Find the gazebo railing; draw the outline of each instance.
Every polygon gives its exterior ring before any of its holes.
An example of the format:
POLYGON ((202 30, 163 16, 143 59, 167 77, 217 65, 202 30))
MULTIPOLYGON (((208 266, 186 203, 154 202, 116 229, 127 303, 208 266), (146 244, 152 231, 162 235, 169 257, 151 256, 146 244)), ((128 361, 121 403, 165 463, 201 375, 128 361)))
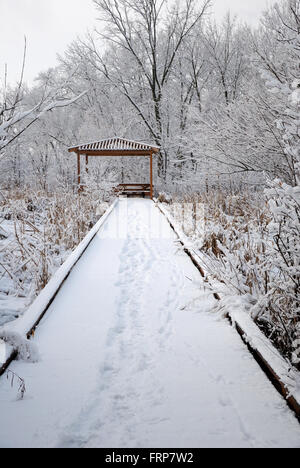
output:
POLYGON ((114 192, 117 194, 122 195, 134 195, 151 196, 151 186, 152 185, 143 183, 139 184, 134 184, 129 183, 125 184, 120 184, 114 188, 114 192))

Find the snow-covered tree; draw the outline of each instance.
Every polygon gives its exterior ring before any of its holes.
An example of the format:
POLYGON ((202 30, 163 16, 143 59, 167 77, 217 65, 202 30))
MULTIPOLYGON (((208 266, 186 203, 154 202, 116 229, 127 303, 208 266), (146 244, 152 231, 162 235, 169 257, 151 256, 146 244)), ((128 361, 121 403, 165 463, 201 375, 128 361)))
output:
POLYGON ((287 347, 291 352, 294 363, 300 367, 299 341, 300 337, 300 212, 300 71, 299 67, 300 59, 300 0, 289 0, 273 7, 265 14, 263 38, 268 37, 268 48, 259 53, 264 76, 269 92, 276 96, 275 108, 276 116, 275 124, 280 132, 280 143, 286 169, 284 175, 287 182, 278 179, 270 183, 270 187, 266 191, 269 202, 269 206, 273 217, 270 229, 273 236, 275 247, 268 250, 268 265, 273 274, 273 278, 268 296, 268 308, 287 343, 287 347))
POLYGON ((162 148, 159 163, 160 173, 165 176, 167 171, 168 157, 168 119, 166 115, 168 104, 167 87, 172 79, 172 75, 180 50, 185 47, 187 40, 193 31, 203 20, 210 4, 209 0, 204 1, 200 6, 195 0, 186 0, 181 3, 171 3, 166 0, 133 1, 121 0, 117 2, 110 0, 93 0, 106 26, 106 31, 98 34, 98 40, 105 41, 108 48, 108 54, 101 54, 95 41, 91 39, 85 45, 86 51, 91 54, 95 67, 109 80, 116 92, 126 97, 128 106, 132 108, 143 124, 149 138, 162 148))
MULTIPOLYGON (((43 83, 32 91, 26 90, 23 84, 23 71, 19 83, 15 89, 9 90, 5 79, 3 89, 0 89, 0 158, 5 156, 7 148, 19 139, 29 128, 46 114, 52 110, 68 106, 79 100, 86 92, 86 91, 76 96, 73 93, 69 94, 67 87, 71 77, 67 77, 64 81, 57 84, 50 80, 53 71, 43 77, 43 83)), ((42 82, 42 76, 39 81, 42 82)))

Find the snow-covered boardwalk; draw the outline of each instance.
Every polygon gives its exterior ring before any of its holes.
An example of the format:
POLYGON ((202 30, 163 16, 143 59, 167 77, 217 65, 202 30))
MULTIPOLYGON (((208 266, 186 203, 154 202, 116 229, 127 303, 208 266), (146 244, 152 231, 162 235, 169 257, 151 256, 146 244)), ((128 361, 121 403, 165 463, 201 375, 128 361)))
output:
POLYGON ((0 447, 300 447, 300 427, 295 417, 260 369, 233 328, 214 311, 215 300, 205 288, 202 278, 187 255, 180 249, 175 236, 164 217, 150 200, 129 199, 119 202, 66 281, 37 330, 34 341, 39 348, 40 358, 39 363, 14 362, 11 368, 26 380, 27 392, 23 401, 17 401, 15 392, 4 377, 0 379, 0 447))

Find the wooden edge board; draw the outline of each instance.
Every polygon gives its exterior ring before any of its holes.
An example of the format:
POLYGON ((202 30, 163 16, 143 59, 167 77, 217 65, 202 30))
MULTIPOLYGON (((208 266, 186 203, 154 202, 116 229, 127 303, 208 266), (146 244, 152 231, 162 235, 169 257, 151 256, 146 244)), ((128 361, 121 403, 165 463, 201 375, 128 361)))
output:
MULTIPOLYGON (((201 275, 205 280, 208 283, 209 279, 200 263, 197 259, 195 254, 190 250, 182 238, 175 226, 175 224, 171 217, 162 207, 159 202, 155 201, 155 202, 157 206, 161 212, 166 218, 171 227, 177 236, 180 242, 183 247, 185 252, 191 259, 196 268, 198 269, 201 275)), ((213 295, 217 301, 221 300, 221 299, 218 293, 213 293, 213 295)))
POLYGON ((0 376, 2 376, 6 371, 11 363, 16 359, 18 354, 17 351, 13 350, 9 355, 10 356, 6 359, 5 363, 2 364, 0 368, 0 376))
MULTIPOLYGON (((284 382, 283 382, 278 374, 257 349, 252 346, 249 342, 247 333, 246 333, 235 317, 234 324, 229 312, 226 317, 231 324, 236 329, 244 343, 260 367, 264 372, 270 381, 276 389, 286 401, 291 410, 295 413, 296 417, 300 424, 300 403, 291 393, 284 382)), ((185 251, 189 256, 203 278, 207 279, 199 260, 186 244, 177 229, 171 215, 162 208, 161 203, 156 200, 154 200, 158 208, 165 217, 177 236, 185 251)), ((220 301, 222 297, 217 293, 213 293, 216 300, 220 301)), ((260 331, 254 321, 253 323, 258 329, 260 331)))
MULTIPOLYGON (((99 224, 99 228, 95 232, 93 236, 91 237, 85 246, 80 255, 70 266, 64 277, 60 283, 58 287, 49 300, 43 309, 40 311, 39 316, 32 326, 28 330, 26 334, 27 339, 32 338, 36 329, 47 312, 49 308, 55 299, 65 282, 68 278, 73 269, 82 257, 94 239, 107 218, 113 210, 118 200, 115 200, 113 204, 107 209, 96 224, 99 224)), ((17 351, 14 349, 12 349, 5 361, 0 368, 0 377, 4 374, 11 363, 13 361, 17 358, 17 351)), ((90 234, 88 233, 85 238, 86 240, 90 234)), ((90 232, 94 229, 96 225, 95 225, 90 232)))
MULTIPOLYGON (((241 338, 256 361, 272 383, 278 392, 283 396, 291 410, 293 410, 300 424, 300 405, 296 398, 292 395, 287 387, 282 381, 280 377, 259 351, 255 348, 253 348, 247 339, 247 335, 239 324, 235 322, 234 326, 241 338)), ((229 313, 227 317, 233 326, 232 320, 229 313)))

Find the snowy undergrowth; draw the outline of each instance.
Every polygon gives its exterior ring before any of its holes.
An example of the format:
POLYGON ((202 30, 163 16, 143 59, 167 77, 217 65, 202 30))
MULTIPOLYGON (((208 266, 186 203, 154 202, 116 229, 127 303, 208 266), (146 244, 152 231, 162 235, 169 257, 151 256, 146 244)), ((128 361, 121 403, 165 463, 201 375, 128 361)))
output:
POLYGON ((1 330, 1 340, 5 342, 7 345, 12 347, 17 353, 17 359, 23 361, 31 362, 33 363, 38 362, 39 356, 37 348, 33 342, 28 340, 17 333, 5 330, 1 330))
POLYGON ((167 204, 169 211, 181 226, 183 231, 191 240, 196 251, 198 251, 205 267, 224 300, 220 307, 229 307, 231 303, 236 304, 237 297, 241 298, 240 305, 252 318, 284 356, 292 362, 299 370, 299 322, 299 247, 300 243, 299 216, 299 190, 277 181, 271 183, 265 194, 246 193, 234 195, 215 191, 205 194, 198 194, 178 199, 167 204))
POLYGON ((45 286, 51 277, 85 236, 104 212, 106 208, 106 204, 101 205, 97 196, 87 193, 79 197, 71 193, 61 193, 49 194, 27 190, 25 193, 14 191, 2 193, 0 200, 0 326, 19 317, 33 301, 37 295, 45 286))

